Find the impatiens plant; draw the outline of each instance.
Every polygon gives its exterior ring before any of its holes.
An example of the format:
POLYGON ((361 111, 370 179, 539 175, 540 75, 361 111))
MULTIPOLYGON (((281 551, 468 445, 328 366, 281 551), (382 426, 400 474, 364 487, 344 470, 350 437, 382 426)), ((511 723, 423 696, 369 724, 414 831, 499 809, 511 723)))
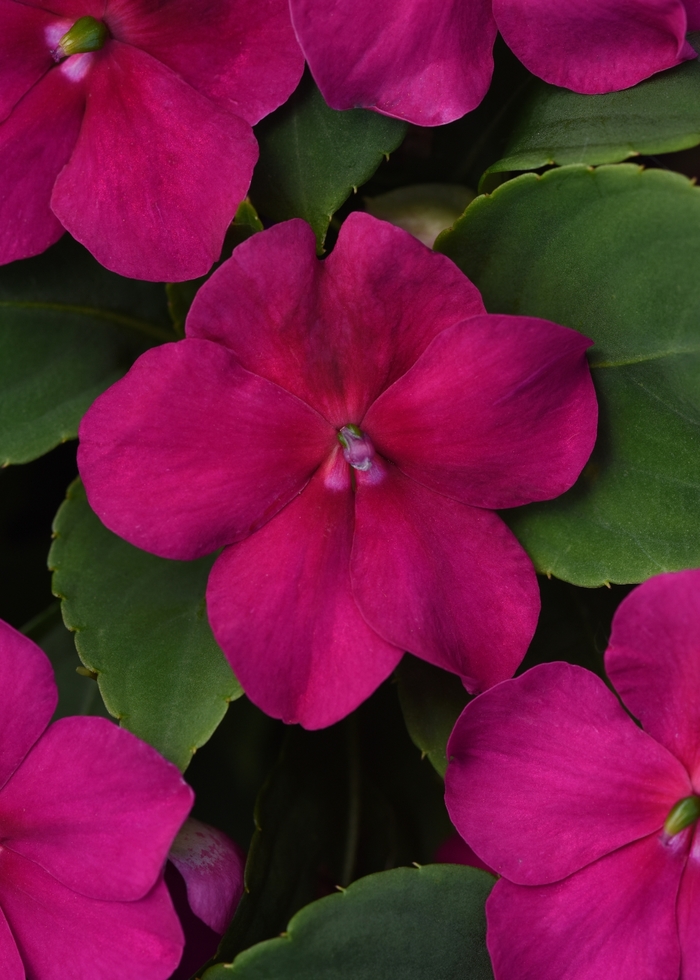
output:
POLYGON ((700 805, 700 571, 694 570, 651 578, 623 601, 616 614, 604 665, 620 701, 596 675, 564 663, 544 664, 497 686, 468 705, 456 726, 447 749, 451 759, 446 778, 446 800, 453 822, 476 854, 502 876, 487 901, 488 943, 497 980, 602 980, 605 976, 625 980, 689 980, 699 974, 700 947, 697 923, 700 912, 700 841, 697 833, 700 805))
POLYGON ((64 980, 67 973, 76 980, 92 980, 96 977, 118 980, 166 980, 178 964, 183 950, 183 933, 162 877, 170 846, 192 805, 192 792, 175 767, 142 741, 103 718, 64 718, 47 727, 56 707, 57 693, 51 666, 43 652, 31 641, 0 620, 0 972, 4 980, 64 980))
POLYGON ((303 62, 293 34, 285 0, 214 0, 203 6, 182 0, 151 4, 135 0, 60 0, 27 3, 22 0, 1 0, 0 5, 0 264, 38 254, 68 230, 104 265, 128 277, 181 280, 205 274, 219 256, 225 232, 249 186, 258 150, 250 127, 288 98, 300 78, 303 62))
POLYGON ((360 213, 347 219, 331 257, 319 263, 311 229, 300 221, 289 222, 249 239, 201 290, 186 323, 187 340, 145 353, 126 376, 95 402, 81 424, 79 464, 90 504, 108 527, 135 545, 168 558, 193 559, 225 546, 210 575, 206 599, 213 631, 249 697, 271 715, 317 729, 347 715, 387 677, 406 650, 458 674, 473 692, 513 675, 533 635, 539 606, 537 583, 528 558, 493 509, 554 497, 570 487, 591 453, 598 411, 585 355, 589 340, 574 331, 534 318, 488 316, 477 291, 450 261, 431 252, 405 232, 360 213))
POLYGON ((436 126, 455 120, 476 107, 487 92, 493 70, 492 48, 498 31, 522 63, 534 74, 551 83, 590 95, 628 88, 653 74, 697 55, 686 39, 686 32, 700 29, 700 3, 696 0, 624 0, 614 3, 598 0, 455 0, 440 4, 429 0, 359 0, 290 0, 294 26, 317 83, 332 108, 343 109, 362 106, 424 126, 436 126))

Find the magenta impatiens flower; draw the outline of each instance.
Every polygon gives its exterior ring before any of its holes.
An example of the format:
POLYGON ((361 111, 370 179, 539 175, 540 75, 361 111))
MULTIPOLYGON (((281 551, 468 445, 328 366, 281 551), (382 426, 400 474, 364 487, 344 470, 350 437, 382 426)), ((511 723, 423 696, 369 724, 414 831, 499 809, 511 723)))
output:
POLYGON ((315 79, 330 106, 337 109, 365 107, 424 126, 442 125, 462 116, 478 105, 488 89, 493 69, 492 49, 498 30, 529 71, 551 83, 591 95, 629 87, 659 71, 697 55, 685 39, 686 31, 700 29, 700 0, 470 0, 382 0, 290 0, 294 26, 315 79))
POLYGON ((496 980, 687 980, 700 976, 700 835, 696 827, 700 812, 700 570, 659 575, 637 588, 618 607, 605 660, 606 670, 625 707, 642 724, 640 729, 599 677, 579 667, 558 663, 541 665, 490 690, 469 704, 459 719, 449 742, 446 799, 452 820, 479 857, 502 875, 487 902, 488 940, 496 980))
POLYGON ((224 547, 208 579, 207 604, 213 631, 250 699, 271 715, 312 728, 331 724, 351 711, 391 673, 405 650, 458 674, 473 692, 513 675, 532 637, 540 605, 536 578, 530 560, 494 510, 554 497, 572 485, 588 457, 595 439, 597 408, 582 334, 539 319, 486 314, 478 291, 447 257, 434 253, 403 230, 358 212, 347 218, 331 256, 319 262, 311 228, 299 219, 280 224, 245 241, 200 290, 188 317, 185 340, 146 351, 125 377, 95 401, 80 425, 79 465, 90 504, 108 527, 137 546, 167 558, 193 559, 224 547))
POLYGON ((183 949, 182 931, 162 876, 170 847, 192 804, 193 795, 177 769, 151 747, 104 718, 68 717, 48 725, 58 701, 50 661, 33 642, 0 620, 0 975, 3 980, 58 980, 167 980, 177 965, 183 949))
POLYGON ((287 99, 300 79, 304 61, 293 32, 285 0, 0 0, 0 264, 40 253, 68 230, 105 266, 127 277, 156 280, 182 280, 205 274, 219 256, 225 232, 248 188, 258 151, 251 126, 287 99))

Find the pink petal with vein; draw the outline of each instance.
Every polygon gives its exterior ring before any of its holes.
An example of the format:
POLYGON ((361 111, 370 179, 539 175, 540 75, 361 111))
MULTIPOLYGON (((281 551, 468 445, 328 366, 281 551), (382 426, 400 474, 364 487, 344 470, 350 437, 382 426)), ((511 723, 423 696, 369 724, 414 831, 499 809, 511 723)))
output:
POLYGON ((509 47, 531 72, 548 82, 587 94, 598 94, 627 88, 660 71, 671 67, 697 55, 685 40, 687 26, 684 6, 681 0, 589 0, 584 3, 577 0, 493 0, 493 12, 499 29, 509 47))
POLYGON ((0 619, 0 790, 2 788, 48 725, 56 707, 58 696, 52 668, 48 659, 35 643, 15 630, 8 624, 0 619))
POLYGON ((173 863, 185 880, 189 905, 194 913, 215 932, 223 934, 231 919, 244 890, 245 852, 222 832, 193 818, 187 818, 170 848, 169 860, 173 863))
POLYGON ((216 637, 250 699, 269 715, 312 729, 326 727, 347 715, 372 693, 400 661, 403 650, 379 637, 362 618, 351 593, 349 567, 353 530, 353 501, 346 464, 339 454, 315 475, 302 494, 255 534, 224 552, 214 565, 208 582, 207 599, 209 618, 216 637))
POLYGON ((365 107, 424 126, 436 126, 455 120, 476 107, 487 91, 493 69, 492 51, 496 30, 488 0, 446 0, 438 5, 432 0, 385 0, 381 3, 360 0, 292 0, 291 5, 294 26, 315 79, 329 105, 337 109, 365 107))
POLYGON ((88 897, 108 901, 131 901, 142 898, 153 886, 162 871, 170 846, 193 804, 193 794, 175 766, 165 760, 152 747, 104 718, 71 717, 59 720, 50 727, 0 793, 0 825, 2 829, 2 846, 33 861, 64 885, 88 897))
POLYGON ((487 941, 496 980, 645 980, 679 980, 680 956, 675 904, 686 851, 663 845, 653 834, 607 856, 558 883, 540 887, 523 887, 502 879, 497 882, 486 904, 488 929, 487 941))
POLYGON ((362 423, 379 453, 391 459, 403 472, 424 485, 469 504, 492 509, 512 507, 557 496, 572 486, 592 451, 597 429, 597 401, 584 351, 592 342, 573 330, 535 318, 482 315, 446 329, 436 337, 414 366, 372 405, 362 423))
POLYGON ((0 974, 4 980, 25 980, 26 976, 19 952, 4 915, 0 908, 0 974))
POLYGON ((700 932, 698 928, 698 917, 700 913, 700 837, 697 824, 686 832, 691 838, 690 850, 681 882, 677 905, 678 928, 680 941, 682 966, 680 974, 681 980, 691 980, 700 975, 700 932))
POLYGON ((102 264, 121 275, 150 280, 182 280, 204 275, 219 256, 226 230, 247 191, 258 151, 250 125, 195 91, 175 73, 139 49, 112 39, 97 57, 89 75, 89 98, 82 128, 71 161, 57 179, 50 206, 62 223, 102 264))
POLYGON ((79 467, 91 505, 108 527, 137 546, 168 558, 193 559, 247 535, 277 512, 302 489, 331 447, 337 444, 335 431, 306 405, 273 384, 242 369, 231 351, 207 341, 188 340, 147 351, 122 379, 95 401, 80 425, 79 467))
POLYGON ((687 17, 687 30, 692 32, 700 30, 700 0, 685 0, 684 4, 687 17))
POLYGON ((54 64, 46 34, 57 18, 49 12, 27 6, 14 0, 0 0, 0 64, 2 68, 2 87, 0 91, 0 122, 6 118, 20 99, 31 89, 54 64))
POLYGON ((335 248, 327 259, 319 263, 315 253, 315 239, 310 227, 300 220, 288 221, 247 240, 197 294, 187 322, 187 335, 220 341, 236 353, 245 368, 271 380, 306 401, 338 427, 360 421, 373 400, 411 366, 439 332, 461 320, 485 311, 478 291, 448 258, 433 252, 404 231, 361 212, 353 212, 343 224, 335 248))
POLYGON ((446 803, 453 823, 479 856, 499 873, 518 884, 545 884, 557 881, 631 842, 660 831, 673 805, 692 792, 688 776, 679 761, 632 722, 613 694, 595 674, 567 663, 542 664, 480 696, 464 708, 448 744, 449 764, 446 777, 446 803))
POLYGON ((182 931, 162 878, 143 899, 131 902, 103 902, 85 897, 66 887, 31 861, 7 848, 0 848, 0 903, 16 942, 29 980, 90 980, 167 980, 179 962, 183 947, 182 931))
POLYGON ((356 526, 351 568, 354 595, 365 619, 385 640, 436 665, 460 675, 469 691, 480 691, 512 675, 523 658, 533 634, 539 611, 539 592, 532 564, 515 538, 496 514, 459 503, 411 481, 390 465, 376 461, 371 471, 357 473, 356 526))

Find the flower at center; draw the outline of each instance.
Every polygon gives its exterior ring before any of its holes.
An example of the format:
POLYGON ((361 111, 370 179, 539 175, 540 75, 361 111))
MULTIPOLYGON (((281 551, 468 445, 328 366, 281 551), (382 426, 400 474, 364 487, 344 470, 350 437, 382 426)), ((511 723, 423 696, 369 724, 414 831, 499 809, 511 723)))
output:
POLYGON ((374 447, 368 435, 361 430, 358 426, 351 424, 343 427, 339 430, 338 437, 339 441, 343 447, 343 454, 346 461, 355 469, 362 471, 368 471, 371 467, 375 452, 374 447))
POLYGON ((57 61, 75 54, 84 53, 100 50, 105 44, 109 37, 109 32, 105 23, 90 16, 85 16, 78 19, 73 25, 60 39, 54 55, 57 61))
POLYGON ((697 821, 700 816, 700 797, 696 795, 692 795, 682 799, 673 806, 664 824, 664 831, 669 836, 673 836, 697 821))

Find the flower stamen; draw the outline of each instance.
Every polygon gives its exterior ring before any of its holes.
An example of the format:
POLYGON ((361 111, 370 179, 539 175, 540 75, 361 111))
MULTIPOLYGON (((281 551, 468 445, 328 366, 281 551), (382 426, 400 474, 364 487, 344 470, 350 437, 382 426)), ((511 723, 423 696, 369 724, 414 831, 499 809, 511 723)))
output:
POLYGON ((346 461, 355 469, 361 471, 367 471, 371 468, 375 453, 373 445, 368 435, 353 423, 340 428, 338 435, 339 441, 343 447, 343 454, 346 461))

